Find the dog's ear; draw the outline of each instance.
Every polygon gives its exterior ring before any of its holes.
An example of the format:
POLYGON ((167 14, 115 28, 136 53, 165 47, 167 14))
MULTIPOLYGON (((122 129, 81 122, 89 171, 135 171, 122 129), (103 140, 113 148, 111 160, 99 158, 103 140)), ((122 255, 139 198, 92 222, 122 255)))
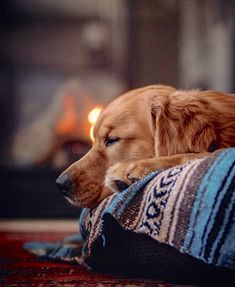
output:
POLYGON ((200 91, 194 91, 195 93, 179 92, 178 91, 167 95, 156 95, 155 97, 151 97, 149 101, 152 121, 155 131, 155 150, 156 156, 163 156, 175 154, 181 154, 191 152, 199 152, 208 151, 212 144, 216 145, 216 134, 214 124, 214 116, 208 108, 208 103, 205 101, 199 101, 198 97, 194 97, 196 93, 200 91))
POLYGON ((159 120, 163 115, 164 117, 164 111, 165 111, 168 104, 168 98, 170 94, 175 93, 176 89, 170 86, 158 85, 156 85, 154 90, 150 90, 147 94, 146 92, 148 109, 150 117, 150 122, 152 129, 155 134, 157 125, 156 125, 159 120))
POLYGON ((167 99, 166 97, 162 97, 159 95, 156 95, 149 97, 148 101, 149 113, 151 121, 150 121, 154 135, 156 132, 157 123, 159 120, 164 114, 165 107, 167 99))

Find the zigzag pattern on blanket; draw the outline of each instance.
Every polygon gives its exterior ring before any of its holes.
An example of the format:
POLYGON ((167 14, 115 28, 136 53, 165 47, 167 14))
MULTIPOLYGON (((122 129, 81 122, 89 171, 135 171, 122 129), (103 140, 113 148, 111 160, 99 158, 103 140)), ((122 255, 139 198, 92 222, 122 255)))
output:
POLYGON ((218 153, 214 156, 189 162, 184 165, 165 170, 154 172, 119 195, 113 195, 106 200, 104 200, 98 208, 92 212, 85 210, 81 219, 83 230, 90 232, 87 243, 89 254, 89 248, 95 240, 102 232, 102 225, 105 224, 105 215, 110 214, 125 230, 130 230, 136 233, 146 234, 158 242, 165 243, 174 247, 182 253, 190 255, 207 263, 219 266, 234 268, 235 258, 235 244, 234 240, 235 232, 235 149, 228 149, 218 153))

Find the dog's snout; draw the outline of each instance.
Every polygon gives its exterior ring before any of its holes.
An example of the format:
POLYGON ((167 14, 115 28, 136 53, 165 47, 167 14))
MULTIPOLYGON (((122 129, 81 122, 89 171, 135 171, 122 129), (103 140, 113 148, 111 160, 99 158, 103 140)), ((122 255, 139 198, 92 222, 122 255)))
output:
POLYGON ((73 190, 73 184, 71 179, 68 174, 64 174, 62 175, 57 178, 55 183, 59 190, 62 192, 64 196, 68 197, 72 194, 73 190))

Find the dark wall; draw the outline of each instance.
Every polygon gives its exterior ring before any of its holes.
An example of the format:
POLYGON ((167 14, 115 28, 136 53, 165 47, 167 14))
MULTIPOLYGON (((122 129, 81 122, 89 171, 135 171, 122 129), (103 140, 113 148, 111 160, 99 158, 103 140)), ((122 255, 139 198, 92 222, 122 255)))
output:
POLYGON ((132 87, 141 86, 156 83, 162 83, 177 86, 178 82, 177 71, 178 71, 179 27, 179 14, 177 8, 173 9, 167 6, 163 6, 161 1, 148 0, 146 1, 129 1, 129 74, 128 72, 130 85, 132 87))

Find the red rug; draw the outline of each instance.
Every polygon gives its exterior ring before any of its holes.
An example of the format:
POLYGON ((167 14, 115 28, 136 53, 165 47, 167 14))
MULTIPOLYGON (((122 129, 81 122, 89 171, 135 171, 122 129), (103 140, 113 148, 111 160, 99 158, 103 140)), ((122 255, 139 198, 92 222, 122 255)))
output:
POLYGON ((97 273, 87 270, 80 266, 68 264, 61 262, 57 262, 41 260, 23 250, 22 246, 24 242, 31 241, 43 241, 54 242, 62 239, 69 234, 63 233, 47 233, 43 232, 39 233, 32 233, 4 232, 0 232, 0 286, 38 286, 42 287, 47 286, 63 286, 72 287, 77 286, 81 287, 86 286, 109 287, 123 287, 121 286, 132 287, 139 286, 143 287, 147 286, 152 287, 162 287, 173 286, 170 284, 164 284, 159 282, 146 280, 133 280, 125 278, 111 276, 111 275, 97 273))

